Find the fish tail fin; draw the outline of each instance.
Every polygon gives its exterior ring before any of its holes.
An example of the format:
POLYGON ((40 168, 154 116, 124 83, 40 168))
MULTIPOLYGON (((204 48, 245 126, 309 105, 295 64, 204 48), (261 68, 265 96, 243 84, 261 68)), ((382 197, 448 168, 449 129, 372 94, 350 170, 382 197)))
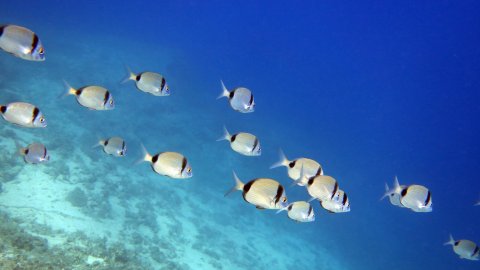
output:
POLYGON ((15 149, 17 149, 17 152, 16 153, 21 156, 24 156, 26 153, 27 148, 22 146, 17 140, 14 141, 15 145, 15 149))
POLYGON ((101 146, 104 145, 105 141, 101 139, 99 139, 93 146, 92 144, 92 148, 96 148, 101 146))
POLYGON ((61 96, 58 97, 63 98, 70 95, 77 95, 77 90, 71 86, 69 85, 67 81, 63 80, 64 86, 66 90, 65 91, 61 96))
POLYGON ((289 206, 293 204, 294 203, 291 203, 286 206, 282 208, 277 211, 276 210, 276 214, 278 214, 283 211, 287 211, 289 206))
POLYGON ((243 190, 244 184, 238 177, 235 172, 234 170, 233 172, 233 176, 235 180, 235 186, 234 186, 224 194, 225 197, 234 192, 238 190, 243 190))
POLYGON ((152 157, 148 152, 143 144, 144 143, 141 143, 142 153, 142 157, 134 163, 136 165, 146 161, 148 162, 152 162, 152 157))
POLYGON ((136 77, 137 75, 133 73, 129 67, 127 66, 125 66, 125 67, 127 71, 127 75, 123 81, 122 79, 122 84, 127 82, 131 80, 132 80, 136 81, 136 77))
POLYGON ((228 140, 232 139, 231 138, 231 136, 229 132, 228 131, 225 126, 223 126, 224 134, 223 133, 222 137, 218 138, 217 141, 228 140))
POLYGON ((220 99, 224 97, 229 97, 230 93, 226 87, 225 86, 222 80, 221 81, 222 89, 222 93, 216 98, 219 99, 220 99))
POLYGON ((288 166, 289 162, 290 162, 287 158, 281 148, 279 151, 279 161, 273 164, 270 168, 271 169, 284 166, 288 166))
POLYGON ((397 176, 395 176, 394 181, 394 186, 391 190, 388 186, 388 184, 385 184, 386 190, 384 194, 381 198, 380 200, 383 200, 384 198, 396 193, 400 193, 401 191, 401 187, 398 180, 397 176))
POLYGON ((443 244, 445 245, 452 245, 452 247, 455 243, 455 241, 452 235, 450 233, 449 238, 449 240, 448 241, 443 244))
POLYGON ((385 183, 385 192, 383 196, 382 196, 380 200, 382 200, 386 197, 391 195, 392 193, 392 192, 389 187, 387 183, 385 183))

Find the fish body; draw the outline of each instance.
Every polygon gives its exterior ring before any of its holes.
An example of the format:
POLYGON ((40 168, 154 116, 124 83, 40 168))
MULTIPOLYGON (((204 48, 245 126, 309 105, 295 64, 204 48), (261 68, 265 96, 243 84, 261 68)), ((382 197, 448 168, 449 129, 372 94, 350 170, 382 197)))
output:
POLYGON ((326 200, 320 201, 321 206, 326 210, 331 213, 341 213, 350 212, 350 203, 349 199, 347 195, 343 190, 339 190, 339 197, 338 201, 332 200, 326 200))
POLYGON ((241 132, 231 135, 224 126, 224 135, 217 141, 224 140, 228 140, 232 149, 236 152, 246 156, 261 156, 261 146, 259 140, 255 135, 245 132, 241 132))
POLYGON ((315 215, 313 209, 313 208, 310 204, 310 203, 303 201, 297 201, 290 204, 286 207, 276 212, 278 213, 282 211, 287 211, 288 213, 288 217, 293 220, 299 222, 313 222, 315 219, 315 215))
POLYGON ((36 128, 43 128, 47 126, 47 122, 43 114, 37 106, 28 103, 22 102, 14 102, 7 105, 0 105, 0 113, 5 120, 9 122, 23 127, 36 128))
POLYGON ((415 212, 432 212, 432 200, 431 193, 426 187, 419 185, 411 185, 404 189, 403 189, 401 193, 400 203, 407 208, 408 208, 415 212))
POLYGON ((144 153, 144 157, 138 162, 145 161, 151 163, 152 169, 157 173, 171 178, 178 179, 182 179, 191 178, 193 175, 192 168, 185 156, 179 153, 175 152, 162 152, 154 155, 150 155, 142 145, 144 153))
POLYGON ((76 98, 79 104, 92 110, 113 110, 115 106, 113 97, 108 90, 103 87, 99 86, 87 86, 77 89, 73 88, 67 84, 68 90, 67 95, 74 95, 76 98))
POLYGON ((165 78, 165 77, 160 74, 153 72, 143 72, 138 74, 132 73, 129 69, 128 71, 129 73, 127 78, 123 81, 127 81, 131 80, 135 81, 136 87, 140 90, 147 93, 157 96, 170 96, 170 90, 165 78))
POLYGON ((454 251, 460 258, 470 260, 479 260, 480 254, 480 250, 479 246, 472 241, 468 240, 454 240, 452 236, 450 235, 450 240, 443 245, 452 245, 454 251))
POLYGON ((318 175, 308 179, 307 184, 307 190, 311 197, 315 198, 321 201, 338 201, 340 193, 339 192, 339 188, 338 183, 333 177, 324 175, 318 175))
POLYGON ((306 185, 309 178, 319 175, 323 175, 324 173, 322 166, 316 161, 312 159, 306 158, 298 158, 294 160, 288 160, 284 153, 280 149, 280 157, 279 161, 271 166, 270 168, 283 167, 287 167, 287 172, 289 177, 294 180, 297 185, 302 186, 306 185), (300 177, 302 169, 303 167, 303 171, 304 177, 300 177))
POLYGON ((255 108, 255 103, 253 95, 250 90, 244 87, 237 87, 230 91, 226 88, 222 80, 222 94, 217 98, 227 97, 229 101, 230 106, 236 111, 243 113, 250 113, 254 112, 255 108))
POLYGON ((24 160, 26 163, 35 164, 43 163, 49 161, 50 157, 48 153, 47 149, 43 144, 37 143, 32 143, 26 147, 19 150, 20 154, 23 156, 24 160))
POLYGON ((116 156, 118 157, 125 156, 126 154, 127 148, 125 140, 119 137, 111 137, 111 138, 104 140, 100 140, 99 143, 103 148, 104 152, 110 155, 116 156))
POLYGON ((242 191, 242 195, 245 201, 253 205, 258 209, 281 209, 287 206, 287 199, 284 187, 280 183, 273 179, 267 178, 257 178, 252 180, 245 184, 237 177, 234 172, 235 185, 230 191, 225 194, 225 196, 237 190, 242 191))
POLYGON ((21 58, 25 60, 34 61, 45 61, 45 54, 43 45, 38 36, 32 31, 24 27, 15 25, 4 25, 0 27, 0 48, 9 53, 17 57, 21 58))

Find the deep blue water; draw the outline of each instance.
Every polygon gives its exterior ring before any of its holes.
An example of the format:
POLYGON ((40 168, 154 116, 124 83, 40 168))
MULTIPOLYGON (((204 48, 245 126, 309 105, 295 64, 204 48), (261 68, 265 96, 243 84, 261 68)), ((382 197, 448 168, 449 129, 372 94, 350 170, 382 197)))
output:
MULTIPOLYGON (((240 215, 245 225, 252 218, 251 227, 237 229, 255 230, 257 221, 265 225, 258 230, 272 230, 277 234, 288 234, 304 243, 327 249, 349 269, 478 269, 478 262, 462 260, 443 244, 451 232, 456 238, 469 239, 479 243, 480 208, 472 205, 480 199, 479 169, 480 165, 480 78, 480 3, 476 1, 359 1, 353 2, 321 1, 243 1, 236 3, 229 1, 155 1, 138 3, 130 1, 54 1, 25 3, 16 1, 1 1, 0 22, 26 26, 38 34, 45 45, 47 60, 43 63, 25 62, 4 53, 0 54, 0 87, 25 91, 29 101, 41 100, 51 116, 49 130, 38 132, 44 136, 62 133, 61 124, 87 128, 85 135, 120 133, 132 140, 131 160, 138 158, 140 140, 152 152, 166 148, 185 153, 194 167, 194 177, 175 188, 185 188, 186 196, 205 205, 219 221, 211 221, 218 230, 223 226, 234 226, 240 215), (352 212, 344 214, 328 214, 314 203, 318 219, 312 224, 297 224, 281 215, 261 213, 243 201, 238 193, 223 199, 223 194, 234 183, 230 172, 234 169, 243 181, 257 177, 272 177, 289 186, 285 168, 270 170, 269 166, 277 161, 279 147, 291 158, 305 156, 319 161, 327 174, 334 176, 350 196, 352 212), (418 213, 394 207, 381 199, 386 181, 390 186, 396 174, 404 184, 422 183, 433 192, 433 213, 418 213), (101 83, 114 91, 118 107, 108 115, 84 110, 71 99, 56 99, 62 92, 62 78, 74 85, 101 83), (172 97, 155 98, 134 90, 133 84, 119 84, 125 74, 125 64, 137 71, 152 70, 165 74, 172 90, 172 97), (260 158, 242 157, 232 151, 226 142, 214 142, 222 133, 223 124, 231 131, 250 131, 261 139, 263 152, 260 158), (214 100, 221 91, 220 78, 229 88, 241 85, 253 90, 257 106, 254 114, 240 114, 232 110, 225 100, 214 100), (44 84, 29 87, 25 78, 44 84), (76 118, 63 121, 65 115, 76 118)), ((287 188, 290 200, 309 199, 303 187, 287 188)), ((323 269, 314 263, 322 254, 304 263, 310 269, 323 269)), ((88 147, 93 143, 85 141, 68 147, 88 147)), ((130 169, 149 172, 146 164, 130 169)), ((300 255, 290 252, 283 255, 291 259, 300 255)), ((119 166, 128 167, 130 162, 119 161, 119 166)), ((152 172, 144 175, 158 179, 152 172)), ((257 241, 270 241, 268 236, 257 241)), ((203 216, 201 210, 191 212, 203 216)))

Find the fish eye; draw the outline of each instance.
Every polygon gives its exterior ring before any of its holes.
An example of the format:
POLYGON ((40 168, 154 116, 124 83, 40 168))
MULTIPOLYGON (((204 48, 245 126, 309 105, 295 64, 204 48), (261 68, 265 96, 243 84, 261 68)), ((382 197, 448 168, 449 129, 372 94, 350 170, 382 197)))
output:
POLYGON ((42 118, 40 118, 40 122, 43 123, 45 122, 45 120, 42 116, 42 118))
POLYGON ((192 170, 190 166, 187 170, 187 173, 191 173, 192 170))
POLYGON ((282 201, 284 204, 287 200, 287 198, 285 197, 284 198, 283 196, 282 201))
POLYGON ((39 54, 44 54, 44 49, 42 46, 39 50, 39 54))
POLYGON ((113 105, 113 100, 110 100, 109 103, 111 105, 113 105))

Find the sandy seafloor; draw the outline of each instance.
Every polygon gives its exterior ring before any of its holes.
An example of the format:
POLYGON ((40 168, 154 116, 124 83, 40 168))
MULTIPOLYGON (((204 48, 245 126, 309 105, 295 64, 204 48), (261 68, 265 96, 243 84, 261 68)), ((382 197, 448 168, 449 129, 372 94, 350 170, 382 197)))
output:
MULTIPOLYGON (((224 123, 239 116, 227 106, 226 101, 214 101, 220 91, 219 79, 211 80, 212 89, 203 92, 204 86, 195 90, 195 83, 186 83, 182 76, 198 81, 203 79, 188 68, 186 57, 177 52, 155 48, 156 58, 149 57, 149 48, 141 48, 140 43, 123 43, 121 49, 114 38, 96 37, 103 46, 71 44, 67 35, 49 44, 46 63, 29 63, 2 53, 0 57, 0 99, 2 103, 21 100, 37 104, 46 116, 49 126, 45 129, 27 129, 11 125, 2 119, 0 129, 2 155, 0 155, 2 191, 0 195, 0 211, 4 214, 5 226, 10 224, 20 237, 34 237, 41 247, 39 254, 22 246, 8 247, 5 243, 0 261, 5 269, 60 269, 142 269, 348 269, 331 253, 336 251, 314 241, 308 243, 308 234, 316 234, 314 224, 298 224, 285 222, 286 215, 276 215, 271 211, 259 211, 244 202, 239 193, 224 199, 223 194, 233 183, 231 172, 234 168, 243 180, 260 176, 257 167, 264 173, 269 173, 268 166, 276 160, 263 160, 260 164, 253 158, 243 157, 231 151, 227 143, 214 141, 221 135, 223 123, 232 131, 238 130, 240 125, 224 123), (155 174, 146 163, 135 166, 131 164, 141 156, 140 147, 142 141, 150 152, 172 150, 184 153, 193 165, 194 178, 182 181, 172 180, 155 174), (64 91, 63 78, 75 87, 91 84, 99 84, 111 89, 116 101, 116 110, 108 112, 90 111, 79 106, 73 97, 58 98, 64 91), (173 93, 171 97, 154 97, 136 90, 132 82, 121 85, 127 63, 133 70, 152 70, 170 74, 168 78, 173 93), (35 141, 42 142, 48 147, 51 157, 50 163, 39 165, 26 165, 17 153, 16 144, 25 145, 35 141), (100 148, 92 148, 98 138, 116 135, 125 137, 129 149, 125 158, 108 157, 100 148), (223 121, 210 117, 223 111, 227 115, 223 121), (277 225, 279 220, 292 226, 277 225), (24 254, 22 261, 17 254, 24 254)), ((289 185, 285 170, 280 170, 285 176, 281 181, 289 185)), ((278 148, 271 147, 270 152, 275 157, 278 148)))

